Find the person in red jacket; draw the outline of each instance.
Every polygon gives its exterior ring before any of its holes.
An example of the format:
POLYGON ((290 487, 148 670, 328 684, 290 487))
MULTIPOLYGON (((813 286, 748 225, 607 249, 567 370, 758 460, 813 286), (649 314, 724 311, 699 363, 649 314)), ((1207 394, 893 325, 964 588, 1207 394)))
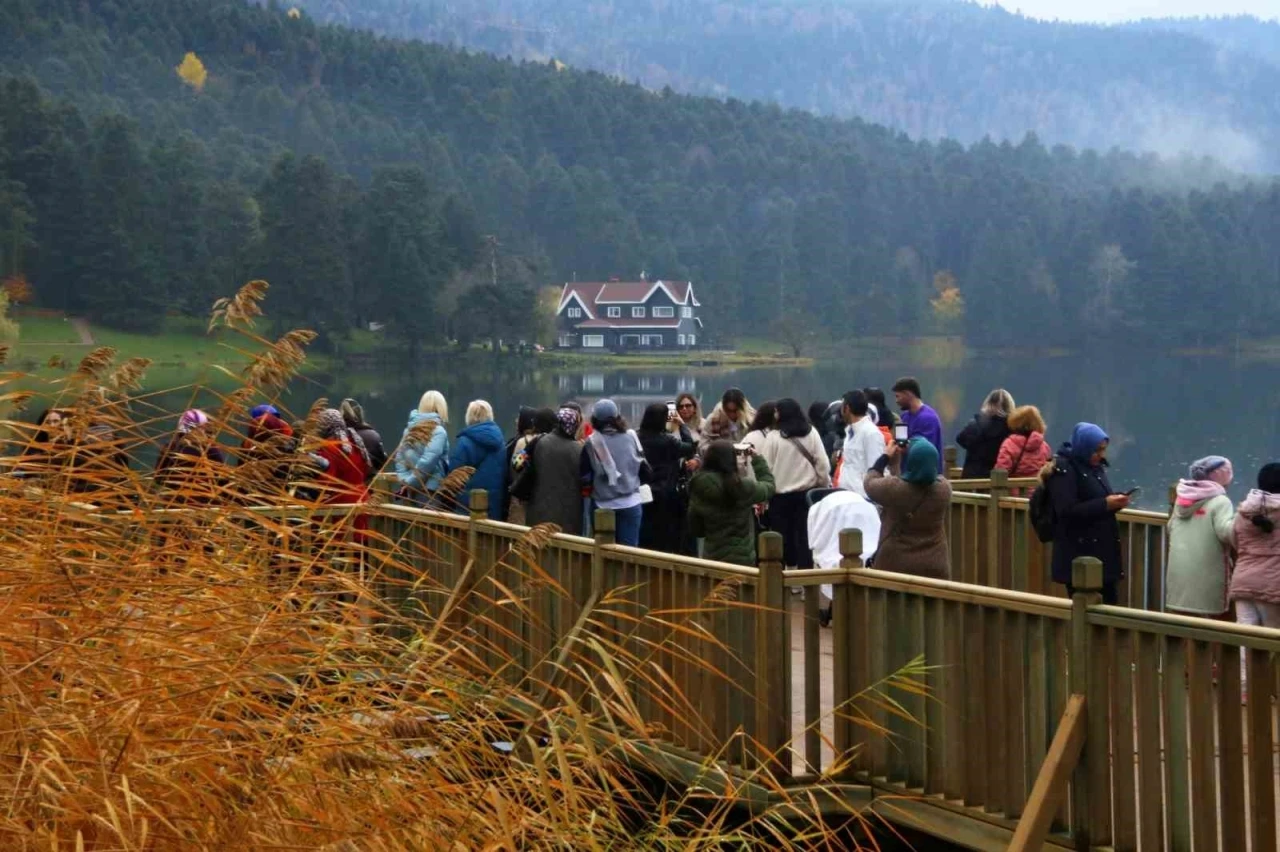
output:
MULTIPOLYGON (((1026 405, 1015 408, 1008 418, 1007 424, 1011 433, 1002 443, 999 449, 995 468, 1007 471, 1010 478, 1025 478, 1037 476, 1042 468, 1052 457, 1052 449, 1045 440, 1046 425, 1038 407, 1026 405)), ((1018 496, 1020 490, 1014 488, 1013 495, 1018 496)))
MULTIPOLYGON (((322 471, 318 481, 320 502, 325 505, 347 505, 363 503, 367 497, 366 479, 371 466, 368 453, 359 435, 347 427, 340 411, 336 409, 325 409, 318 414, 316 421, 321 442, 314 454, 319 458, 322 471)), ((356 542, 361 544, 368 526, 367 515, 358 515, 355 520, 356 542)))

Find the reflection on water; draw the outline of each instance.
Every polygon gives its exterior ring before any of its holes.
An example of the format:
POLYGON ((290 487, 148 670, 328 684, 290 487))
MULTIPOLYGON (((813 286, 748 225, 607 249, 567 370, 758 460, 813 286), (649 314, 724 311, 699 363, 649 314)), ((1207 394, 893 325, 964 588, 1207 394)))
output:
POLYGON ((1064 441, 1076 421, 1089 419, 1102 425, 1112 436, 1112 477, 1116 487, 1142 485, 1141 506, 1164 509, 1168 487, 1193 459, 1215 452, 1231 457, 1238 473, 1232 496, 1242 498, 1261 464, 1280 455, 1276 443, 1280 398, 1274 391, 1274 369, 1264 365, 1239 366, 1226 358, 1180 358, 1141 353, 1093 353, 1062 358, 974 357, 929 364, 905 351, 807 367, 712 371, 703 369, 634 371, 613 369, 559 370, 511 359, 481 360, 444 359, 421 371, 308 379, 294 388, 288 401, 292 409, 304 413, 314 396, 326 395, 335 403, 346 395, 360 397, 370 418, 390 444, 399 438, 407 414, 425 390, 436 387, 447 396, 453 417, 449 432, 457 433, 469 399, 484 398, 492 403, 500 423, 509 431, 520 405, 549 406, 575 399, 586 407, 602 396, 614 397, 628 421, 637 425, 646 406, 689 391, 701 400, 705 413, 728 386, 740 386, 754 402, 791 395, 803 403, 835 399, 847 389, 871 385, 887 388, 901 375, 916 375, 923 385, 926 399, 939 410, 949 444, 992 387, 1006 387, 1019 403, 1038 404, 1049 424, 1050 441, 1064 441))

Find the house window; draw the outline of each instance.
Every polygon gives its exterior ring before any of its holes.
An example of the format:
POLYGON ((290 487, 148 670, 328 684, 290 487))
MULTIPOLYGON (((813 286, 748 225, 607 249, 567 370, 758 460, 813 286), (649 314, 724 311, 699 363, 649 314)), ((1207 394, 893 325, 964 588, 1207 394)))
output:
POLYGON ((603 335, 582 335, 582 347, 587 348, 603 348, 604 344, 604 339, 603 335))
POLYGON ((663 335, 644 335, 642 339, 642 346, 653 347, 661 347, 663 344, 663 335))
POLYGON ((678 346, 685 346, 686 344, 687 336, 684 334, 678 334, 678 346))
POLYGON ((567 316, 570 318, 580 318, 582 314, 581 308, 577 307, 570 307, 567 311, 567 316))
POLYGON ((692 307, 682 307, 681 312, 682 318, 692 318, 694 315, 692 307))
POLYGON ((609 307, 607 310, 607 316, 610 318, 621 318, 621 308, 617 307, 609 307))
POLYGON ((634 346, 639 346, 641 343, 641 336, 634 334, 623 334, 620 338, 620 342, 623 347, 634 346))
POLYGON ((566 335, 568 334, 559 336, 558 341, 559 348, 568 348, 572 346, 572 335, 566 335))
POLYGON ((632 318, 645 318, 645 307, 632 307, 632 318))
POLYGON ((662 306, 652 308, 652 316, 655 318, 670 318, 674 317, 674 309, 671 307, 660 307, 662 306))
POLYGON ((583 392, 602 392, 604 388, 604 378, 603 374, 588 374, 583 377, 582 382, 583 392))
POLYGON ((696 335, 688 335, 688 344, 690 347, 695 346, 697 342, 696 335))

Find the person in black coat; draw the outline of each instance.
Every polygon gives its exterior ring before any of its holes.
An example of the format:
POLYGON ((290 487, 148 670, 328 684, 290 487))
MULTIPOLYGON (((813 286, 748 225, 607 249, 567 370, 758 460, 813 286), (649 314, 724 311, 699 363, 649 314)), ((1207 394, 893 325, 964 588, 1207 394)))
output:
POLYGON ((647 406, 638 431, 641 447, 652 471, 653 503, 644 504, 639 543, 642 548, 670 553, 682 553, 687 510, 687 496, 682 488, 689 460, 694 457, 697 447, 691 436, 662 402, 647 406))
POLYGON ((1012 396, 1004 389, 996 389, 989 394, 978 414, 958 435, 956 441, 966 452, 961 478, 972 479, 988 478, 995 466, 1002 443, 1011 433, 1006 421, 1015 406, 1012 396))
POLYGON ((1073 591, 1071 584, 1072 561, 1083 556, 1098 558, 1103 564, 1104 583, 1103 598, 1105 603, 1117 604, 1117 587, 1123 576, 1117 512, 1129 505, 1129 496, 1114 492, 1109 482, 1105 454, 1110 440, 1102 428, 1090 423, 1080 423, 1074 428, 1071 440, 1061 447, 1052 468, 1042 473, 1055 515, 1052 579, 1067 586, 1069 594, 1073 591))

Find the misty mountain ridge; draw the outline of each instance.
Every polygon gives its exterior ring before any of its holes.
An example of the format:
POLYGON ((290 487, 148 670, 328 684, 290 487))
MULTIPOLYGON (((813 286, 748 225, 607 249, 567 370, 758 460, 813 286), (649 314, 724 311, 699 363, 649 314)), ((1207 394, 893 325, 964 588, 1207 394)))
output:
POLYGON ((1019 140, 1032 131, 1046 143, 1104 150, 1117 146, 1173 158, 1186 154, 1212 156, 1237 171, 1277 173, 1280 165, 1280 25, 1250 17, 1158 20, 1111 26, 1040 21, 1000 8, 950 0, 832 2, 828 0, 525 0, 298 0, 298 5, 315 19, 529 60, 550 61, 596 70, 655 89, 778 103, 783 106, 880 123, 919 139, 1019 140))

